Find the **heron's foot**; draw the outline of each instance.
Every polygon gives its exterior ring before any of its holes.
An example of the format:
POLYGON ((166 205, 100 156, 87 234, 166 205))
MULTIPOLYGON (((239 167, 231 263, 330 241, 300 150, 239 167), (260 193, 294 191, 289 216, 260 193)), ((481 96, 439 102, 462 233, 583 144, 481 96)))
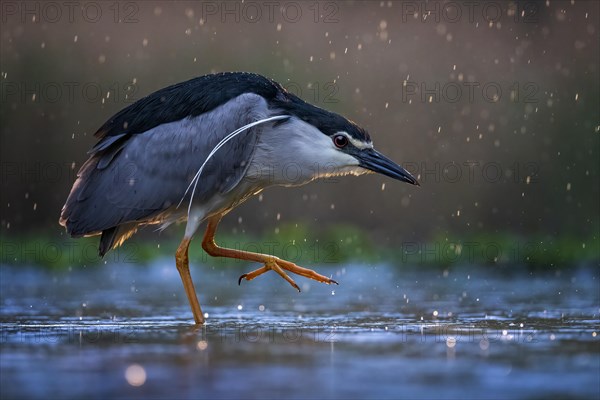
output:
POLYGON ((250 281, 270 270, 272 270, 276 272, 292 286, 300 292, 300 287, 295 282, 284 270, 291 272, 295 274, 327 284, 339 284, 336 281, 318 273, 313 270, 301 267, 291 262, 274 257, 272 257, 266 262, 264 266, 246 274, 241 275, 237 284, 241 284, 242 280, 250 281))

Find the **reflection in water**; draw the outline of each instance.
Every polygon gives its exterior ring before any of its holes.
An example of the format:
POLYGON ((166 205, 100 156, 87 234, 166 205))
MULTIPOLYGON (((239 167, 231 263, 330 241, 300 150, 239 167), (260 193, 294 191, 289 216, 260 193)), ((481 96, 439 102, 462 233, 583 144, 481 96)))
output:
POLYGON ((468 267, 439 271, 373 266, 319 267, 324 273, 335 275, 340 284, 333 295, 329 287, 303 281, 303 293, 297 294, 273 275, 237 286, 238 269, 196 267, 193 272, 209 323, 195 328, 176 270, 167 259, 149 266, 114 265, 60 272, 31 268, 1 267, 1 397, 80 397, 94 392, 95 396, 206 398, 322 397, 326 398, 471 397, 498 397, 569 396, 596 397, 600 396, 599 300, 597 271, 590 268, 562 272, 510 273, 486 267, 468 267))

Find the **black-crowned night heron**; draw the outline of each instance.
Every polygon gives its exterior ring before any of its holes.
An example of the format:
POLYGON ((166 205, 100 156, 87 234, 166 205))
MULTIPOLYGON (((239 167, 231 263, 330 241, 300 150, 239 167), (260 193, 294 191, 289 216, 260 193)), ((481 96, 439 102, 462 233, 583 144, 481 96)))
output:
POLYGON ((300 289, 286 271, 328 284, 337 283, 332 279, 274 256, 219 247, 214 240, 217 227, 222 217, 246 199, 273 185, 296 186, 324 177, 375 172, 412 184, 418 184, 417 180, 404 169, 375 150, 366 131, 344 117, 309 104, 284 89, 281 85, 260 75, 248 73, 221 73, 200 77, 162 89, 143 98, 114 115, 94 134, 100 140, 90 151, 91 156, 82 166, 61 213, 60 222, 73 237, 100 235, 99 256, 122 244, 142 225, 161 224, 161 230, 176 221, 187 220, 184 236, 176 252, 176 262, 196 323, 202 324, 204 319, 189 271, 188 250, 191 239, 203 221, 208 221, 201 247, 211 256, 235 258, 260 263, 262 267, 243 275, 240 279, 251 280, 270 270, 275 271, 295 288, 300 289), (294 174, 289 174, 289 165, 294 165, 294 174))

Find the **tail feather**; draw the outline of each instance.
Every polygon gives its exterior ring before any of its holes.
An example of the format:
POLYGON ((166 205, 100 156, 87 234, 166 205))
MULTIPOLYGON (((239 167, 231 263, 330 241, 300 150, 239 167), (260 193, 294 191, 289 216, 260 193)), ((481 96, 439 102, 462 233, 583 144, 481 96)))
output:
POLYGON ((137 225, 134 223, 127 223, 125 224, 116 226, 102 231, 99 246, 99 256, 102 257, 110 250, 120 246, 137 231, 137 225))

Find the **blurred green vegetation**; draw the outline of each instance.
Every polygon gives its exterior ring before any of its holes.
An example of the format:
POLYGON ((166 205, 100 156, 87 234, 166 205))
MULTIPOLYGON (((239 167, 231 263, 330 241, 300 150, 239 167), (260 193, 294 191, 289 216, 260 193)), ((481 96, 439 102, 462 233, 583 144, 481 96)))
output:
MULTIPOLYGON (((308 267, 326 264, 366 263, 383 263, 396 265, 400 268, 414 266, 445 269, 453 266, 476 265, 487 266, 494 265, 511 268, 551 269, 576 267, 583 264, 600 263, 600 243, 597 237, 553 236, 542 234, 534 236, 523 236, 510 233, 498 233, 463 235, 439 233, 428 241, 404 241, 393 246, 380 243, 373 239, 366 230, 347 224, 334 225, 321 229, 310 224, 290 223, 262 235, 234 232, 217 233, 216 241, 221 246, 247 251, 271 254, 308 267)), ((60 269, 96 265, 104 263, 136 263, 142 265, 158 258, 172 258, 180 240, 179 236, 174 234, 160 235, 145 230, 126 241, 122 247, 113 250, 101 259, 97 253, 99 237, 72 238, 41 233, 18 236, 2 240, 0 263, 11 265, 38 265, 43 267, 60 269)), ((244 261, 210 257, 201 248, 201 237, 199 233, 190 247, 190 262, 215 265, 250 264, 244 261)))

